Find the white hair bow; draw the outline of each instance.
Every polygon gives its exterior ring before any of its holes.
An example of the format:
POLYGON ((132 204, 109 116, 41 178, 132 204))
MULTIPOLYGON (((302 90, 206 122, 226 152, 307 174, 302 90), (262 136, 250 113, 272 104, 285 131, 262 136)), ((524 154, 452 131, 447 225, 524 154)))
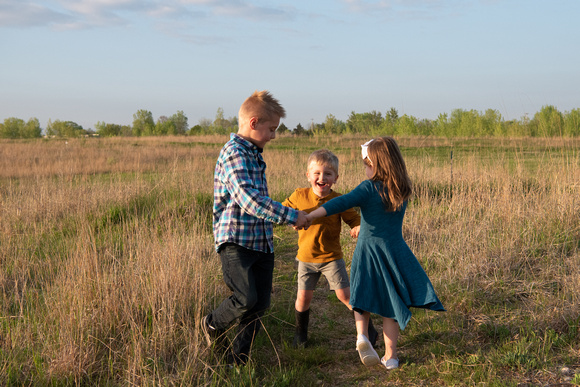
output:
POLYGON ((363 160, 368 157, 368 148, 369 144, 374 140, 372 139, 361 145, 362 151, 361 149, 362 155, 363 160))

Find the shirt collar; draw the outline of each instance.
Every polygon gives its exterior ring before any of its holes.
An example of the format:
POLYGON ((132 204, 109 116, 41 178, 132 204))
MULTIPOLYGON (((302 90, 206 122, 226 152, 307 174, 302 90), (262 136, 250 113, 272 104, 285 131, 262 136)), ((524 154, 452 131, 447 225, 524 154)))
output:
POLYGON ((334 197, 334 192, 332 189, 328 195, 322 198, 315 194, 312 188, 313 187, 309 187, 308 194, 310 197, 318 201, 319 202, 324 202, 329 200, 334 197))
POLYGON ((257 146, 251 142, 243 138, 236 133, 231 133, 230 135, 230 139, 235 141, 248 148, 249 149, 258 153, 262 153, 264 149, 257 146))

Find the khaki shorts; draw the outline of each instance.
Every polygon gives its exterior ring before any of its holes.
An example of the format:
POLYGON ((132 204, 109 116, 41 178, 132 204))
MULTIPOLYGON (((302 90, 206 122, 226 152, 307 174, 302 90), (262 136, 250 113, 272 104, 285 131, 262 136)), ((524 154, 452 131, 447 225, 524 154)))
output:
POLYGON ((298 290, 314 290, 322 273, 325 276, 329 284, 331 290, 344 289, 350 286, 348 273, 347 273, 345 263, 343 259, 333 261, 324 263, 314 263, 298 261, 298 290))

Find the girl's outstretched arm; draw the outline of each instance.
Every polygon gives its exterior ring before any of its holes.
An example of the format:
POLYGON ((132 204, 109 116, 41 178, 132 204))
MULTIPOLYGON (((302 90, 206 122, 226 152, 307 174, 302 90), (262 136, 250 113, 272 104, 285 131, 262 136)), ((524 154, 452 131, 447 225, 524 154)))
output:
POLYGON ((314 219, 317 219, 323 217, 327 215, 327 212, 325 208, 324 207, 320 207, 315 210, 307 214, 307 216, 306 216, 310 223, 311 224, 314 219))
MULTIPOLYGON (((307 214, 306 214, 305 219, 306 218, 305 222, 300 225, 295 225, 292 227, 296 230, 304 230, 308 229, 311 225, 314 219, 320 218, 326 216, 327 212, 326 211, 323 207, 319 207, 319 208, 307 214)), ((304 211, 299 211, 300 217, 301 215, 306 213, 304 211)))

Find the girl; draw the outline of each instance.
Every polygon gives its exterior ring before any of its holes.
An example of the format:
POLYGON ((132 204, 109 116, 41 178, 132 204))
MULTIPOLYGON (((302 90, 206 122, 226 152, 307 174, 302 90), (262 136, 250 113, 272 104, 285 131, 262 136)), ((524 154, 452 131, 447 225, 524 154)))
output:
POLYGON ((371 140, 362 146, 362 155, 368 179, 364 181, 349 193, 333 199, 307 215, 308 221, 340 212, 352 207, 361 207, 361 223, 359 236, 352 260, 350 277, 351 285, 351 304, 355 312, 357 339, 356 346, 363 364, 370 366, 381 363, 388 369, 398 368, 397 344, 399 329, 404 329, 411 317, 410 306, 440 311, 445 311, 429 279, 418 261, 404 240, 402 234, 402 224, 408 200, 412 192, 412 185, 403 159, 397 144, 392 137, 383 137, 371 140), (381 360, 367 338, 370 313, 375 313, 383 316, 383 332, 385 343, 385 355, 381 360))

